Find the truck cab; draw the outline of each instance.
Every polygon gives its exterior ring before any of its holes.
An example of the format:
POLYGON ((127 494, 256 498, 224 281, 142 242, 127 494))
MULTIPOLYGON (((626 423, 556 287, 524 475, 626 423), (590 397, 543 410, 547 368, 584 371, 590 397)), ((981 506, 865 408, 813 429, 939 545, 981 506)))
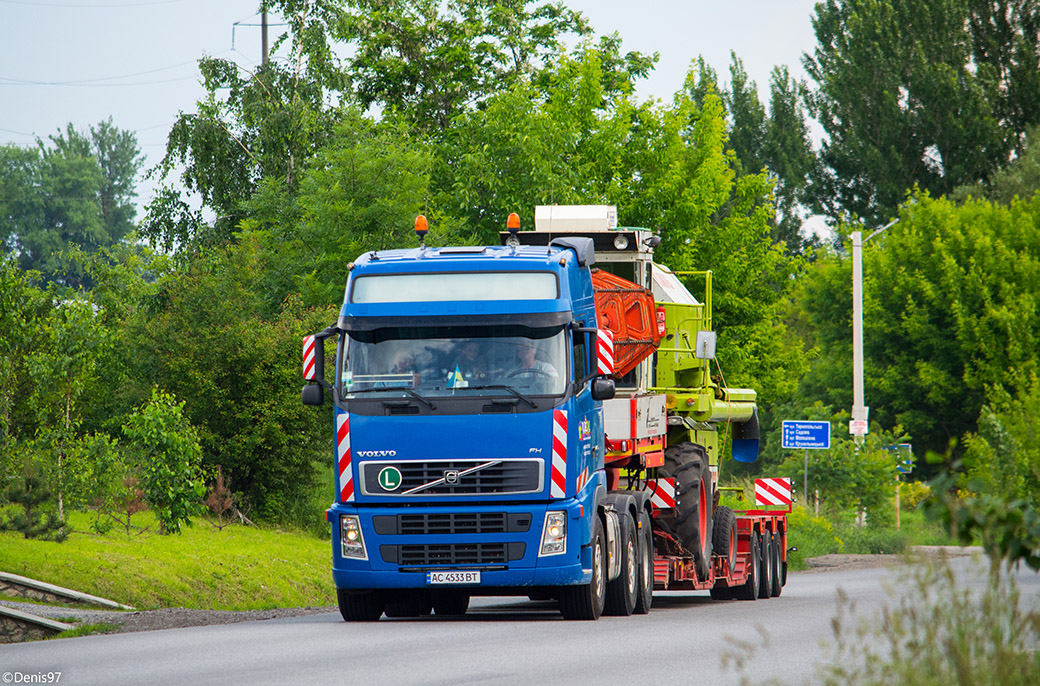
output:
MULTIPOLYGON (((595 257, 591 240, 574 238, 542 246, 519 245, 391 250, 366 253, 351 264, 338 324, 309 342, 312 346, 334 335, 337 342, 333 382, 326 385, 312 366, 311 389, 325 385, 333 396, 335 431, 336 499, 327 515, 333 526, 333 573, 346 617, 368 619, 380 608, 393 616, 429 608, 458 609, 459 598, 470 593, 527 594, 542 589, 603 584, 605 552, 590 549, 596 533, 597 509, 605 491, 602 400, 613 395, 613 383, 598 375, 595 303, 590 273, 595 257)), ((322 345, 311 360, 325 355, 322 345)))

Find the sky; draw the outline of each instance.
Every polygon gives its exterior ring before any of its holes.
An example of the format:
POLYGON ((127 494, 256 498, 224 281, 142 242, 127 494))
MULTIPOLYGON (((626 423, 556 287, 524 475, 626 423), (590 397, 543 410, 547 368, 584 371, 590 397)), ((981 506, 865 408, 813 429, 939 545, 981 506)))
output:
MULTIPOLYGON (((71 123, 81 132, 111 117, 115 126, 135 132, 149 169, 161 160, 168 131, 180 111, 192 112, 202 95, 196 60, 205 55, 232 60, 249 70, 260 61, 259 0, 0 0, 0 144, 31 145, 71 123)), ((735 51, 766 100, 769 75, 774 66, 787 65, 797 78, 804 78, 800 56, 816 44, 811 22, 815 0, 564 0, 570 8, 583 12, 598 34, 620 33, 624 49, 661 54, 655 72, 639 87, 639 96, 669 101, 681 85, 692 60, 701 54, 727 82, 731 51, 735 51)), ((142 180, 138 205, 146 205, 155 185, 142 180)))

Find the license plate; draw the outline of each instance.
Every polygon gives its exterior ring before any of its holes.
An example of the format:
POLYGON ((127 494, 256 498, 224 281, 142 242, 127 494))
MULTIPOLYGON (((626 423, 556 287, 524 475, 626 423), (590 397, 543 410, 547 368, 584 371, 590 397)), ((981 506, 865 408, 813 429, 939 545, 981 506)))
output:
POLYGON ((427 571, 427 584, 480 584, 480 571, 427 571))

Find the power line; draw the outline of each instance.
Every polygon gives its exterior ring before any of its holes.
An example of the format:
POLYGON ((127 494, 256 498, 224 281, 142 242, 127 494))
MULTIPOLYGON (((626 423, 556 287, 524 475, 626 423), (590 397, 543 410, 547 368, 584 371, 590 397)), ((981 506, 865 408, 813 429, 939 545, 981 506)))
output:
POLYGON ((0 0, 0 3, 26 6, 39 7, 69 8, 84 9, 123 8, 143 7, 184 2, 186 0, 151 0, 143 2, 112 3, 107 2, 92 4, 57 3, 22 0, 0 0))
POLYGON ((151 81, 107 84, 103 83, 71 82, 34 82, 30 81, 4 82, 0 81, 0 86, 47 86, 70 87, 105 88, 164 84, 195 79, 197 77, 193 75, 177 78, 151 81))

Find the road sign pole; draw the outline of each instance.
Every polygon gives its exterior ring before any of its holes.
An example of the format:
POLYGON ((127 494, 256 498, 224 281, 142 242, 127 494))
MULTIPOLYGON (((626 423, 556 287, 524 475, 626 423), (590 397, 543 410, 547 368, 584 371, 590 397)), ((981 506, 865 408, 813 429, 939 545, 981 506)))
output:
POLYGON ((804 461, 803 484, 803 496, 806 500, 805 506, 808 507, 808 497, 809 492, 807 487, 808 461, 809 450, 805 448, 804 455, 804 461))

